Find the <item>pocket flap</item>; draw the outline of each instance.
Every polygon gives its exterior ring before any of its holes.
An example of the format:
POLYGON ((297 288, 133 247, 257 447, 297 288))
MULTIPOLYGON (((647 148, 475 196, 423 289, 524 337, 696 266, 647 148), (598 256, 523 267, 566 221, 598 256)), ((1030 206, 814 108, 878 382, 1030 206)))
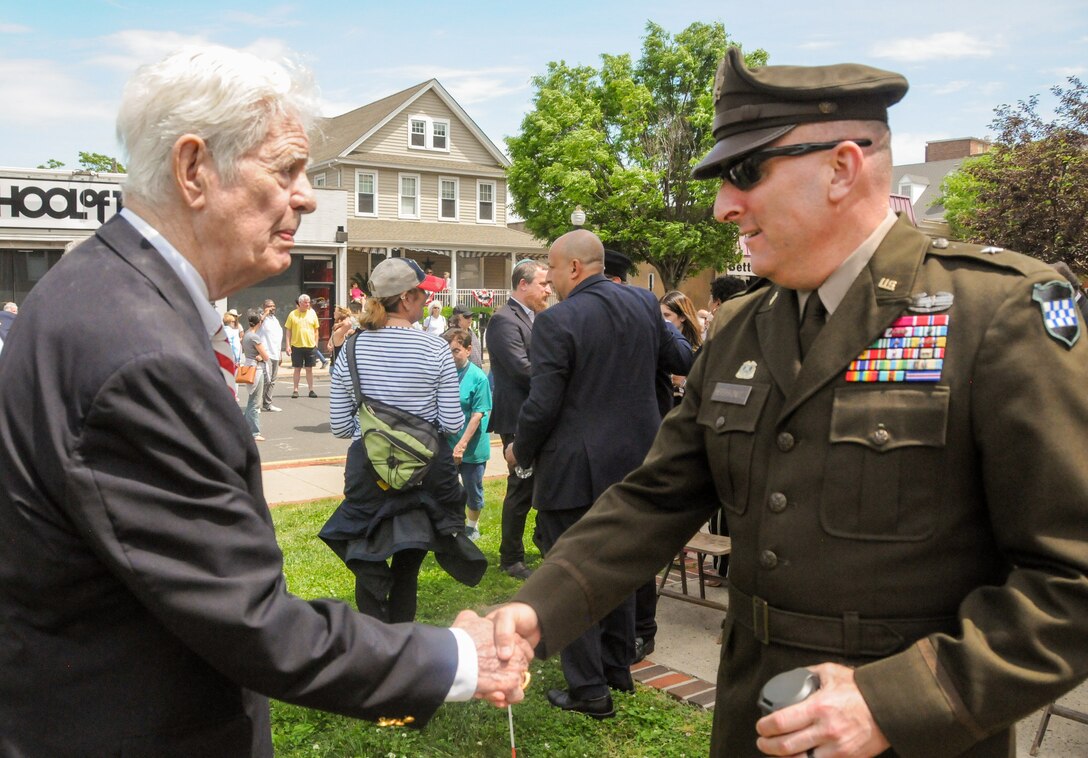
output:
POLYGON ((829 442, 860 444, 878 452, 885 452, 899 448, 916 446, 941 447, 945 446, 950 388, 939 386, 925 389, 890 389, 840 388, 835 390, 829 442))
POLYGON ((704 399, 697 417, 698 423, 717 433, 738 432, 754 433, 759 419, 770 392, 770 384, 744 385, 751 390, 743 395, 734 393, 738 399, 743 396, 744 403, 721 401, 713 401, 712 396, 704 399))

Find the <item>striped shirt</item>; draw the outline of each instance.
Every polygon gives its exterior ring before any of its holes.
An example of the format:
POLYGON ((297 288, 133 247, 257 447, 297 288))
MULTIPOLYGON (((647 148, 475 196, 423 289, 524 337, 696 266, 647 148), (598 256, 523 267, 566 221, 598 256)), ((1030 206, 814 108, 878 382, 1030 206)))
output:
MULTIPOLYGON (((458 377, 449 346, 444 339, 421 331, 399 327, 386 327, 376 331, 362 330, 356 346, 356 359, 362 391, 368 396, 416 415, 437 425, 444 433, 455 433, 465 425, 460 406, 458 377)), ((330 425, 334 436, 357 439, 360 435, 351 376, 347 362, 348 350, 342 349, 331 373, 330 402, 330 425)))

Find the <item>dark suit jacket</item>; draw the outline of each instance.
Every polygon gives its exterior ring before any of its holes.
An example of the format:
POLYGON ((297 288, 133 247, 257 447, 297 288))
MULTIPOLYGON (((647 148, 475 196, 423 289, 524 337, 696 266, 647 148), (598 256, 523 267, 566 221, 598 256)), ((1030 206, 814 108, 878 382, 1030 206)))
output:
POLYGON ((128 755, 236 756, 271 753, 265 701, 253 691, 299 704, 365 718, 411 715, 424 723, 441 703, 454 677, 456 644, 445 630, 409 625, 385 626, 335 601, 302 601, 288 593, 272 523, 262 492, 259 453, 221 376, 192 300, 164 259, 119 216, 52 268, 27 298, 0 364, 0 620, 0 755, 128 755))
POLYGON ((485 335, 494 381, 493 407, 489 422, 488 432, 510 435, 516 432, 518 415, 522 405, 528 396, 530 387, 530 363, 529 354, 532 338, 533 325, 525 311, 517 303, 509 302, 493 314, 485 335))
POLYGON ((663 320, 656 300, 649 290, 619 285, 595 274, 576 286, 565 300, 535 316, 531 389, 519 416, 514 452, 522 466, 535 466, 534 504, 540 511, 587 507, 608 487, 639 465, 649 449, 661 420, 655 392, 655 378, 659 368, 686 374, 691 350, 676 341, 663 320))

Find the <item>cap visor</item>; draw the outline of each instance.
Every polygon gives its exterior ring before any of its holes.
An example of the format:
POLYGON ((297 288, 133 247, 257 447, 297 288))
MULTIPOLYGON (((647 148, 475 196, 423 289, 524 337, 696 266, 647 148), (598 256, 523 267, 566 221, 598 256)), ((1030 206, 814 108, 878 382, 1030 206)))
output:
POLYGON ((423 280, 418 285, 419 288, 431 292, 439 292, 446 289, 446 283, 445 279, 430 275, 426 275, 423 280))
POLYGON ((788 133, 795 125, 782 126, 744 132, 727 137, 717 142, 710 152, 696 166, 692 172, 692 177, 699 180, 719 177, 723 166, 739 157, 771 142, 788 133))

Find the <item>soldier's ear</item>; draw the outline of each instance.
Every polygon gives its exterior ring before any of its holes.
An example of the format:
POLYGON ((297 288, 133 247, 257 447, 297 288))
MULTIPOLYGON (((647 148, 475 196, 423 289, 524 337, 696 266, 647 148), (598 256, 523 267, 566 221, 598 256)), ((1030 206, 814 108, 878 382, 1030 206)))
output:
POLYGON ((852 141, 844 141, 828 154, 828 160, 832 170, 831 180, 828 186, 828 198, 833 202, 840 202, 856 189, 858 183, 861 179, 866 158, 862 148, 852 141))

